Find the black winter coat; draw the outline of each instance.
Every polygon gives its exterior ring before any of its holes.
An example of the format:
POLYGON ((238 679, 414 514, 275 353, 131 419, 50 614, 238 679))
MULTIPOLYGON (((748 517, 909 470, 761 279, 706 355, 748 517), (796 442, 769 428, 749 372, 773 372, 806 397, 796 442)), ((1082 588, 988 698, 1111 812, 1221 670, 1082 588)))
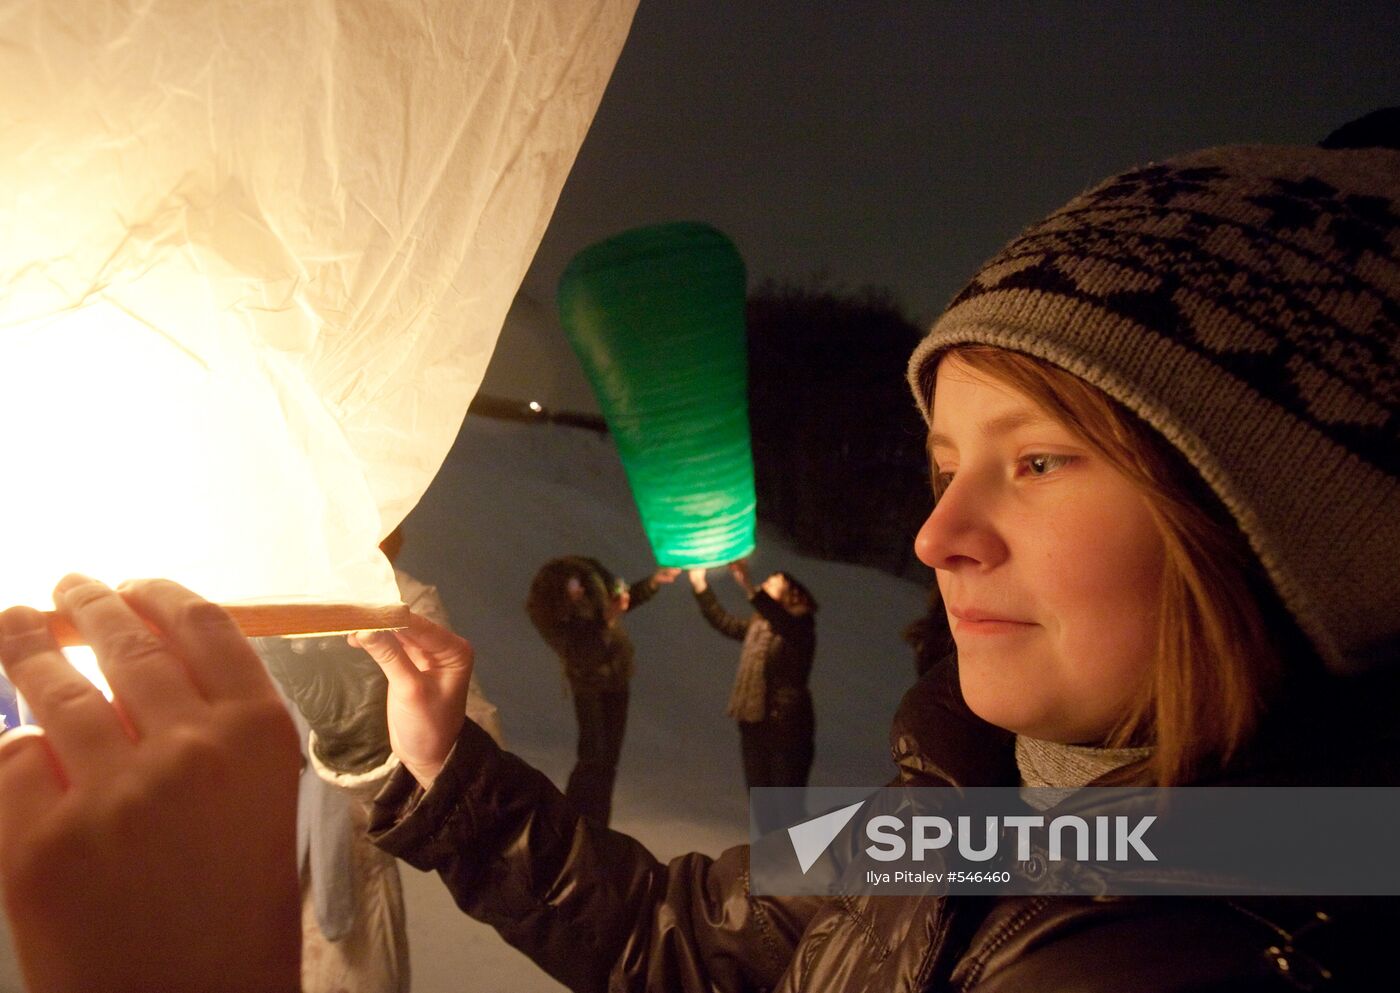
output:
POLYGON ((744 621, 725 611, 711 589, 694 593, 702 615, 720 634, 742 642, 739 670, 729 703, 729 714, 739 720, 754 722, 769 720, 790 721, 809 716, 812 710, 808 685, 816 651, 815 618, 809 613, 798 616, 791 614, 762 590, 757 590, 750 599, 755 613, 744 621), (758 678, 746 678, 753 672, 758 678))
MULTIPOLYGON (((421 869, 437 871, 465 912, 491 925, 557 979, 576 991, 887 993, 935 990, 1032 993, 1349 990, 1394 988, 1396 974, 1389 950, 1396 928, 1397 901, 1391 899, 959 897, 754 898, 748 891, 748 846, 735 847, 714 858, 692 853, 662 865, 632 839, 583 821, 549 781, 467 722, 452 755, 427 795, 400 769, 377 799, 372 834, 379 845, 421 869)), ((890 740, 902 783, 913 785, 1002 785, 1017 781, 1010 736, 971 715, 958 693, 956 670, 947 664, 933 669, 905 696, 890 740)), ((1336 760, 1320 761, 1313 728, 1295 727, 1295 747, 1271 753, 1293 772, 1285 781, 1333 783, 1336 760)), ((1386 741, 1336 742, 1354 757, 1379 757, 1379 762, 1350 763, 1351 780, 1394 776, 1397 749, 1393 731, 1386 741)))
MULTIPOLYGON (((571 609, 551 625, 547 633, 547 640, 561 660, 569 687, 575 693, 591 691, 620 692, 627 690, 634 671, 635 648, 619 617, 610 624, 595 605, 586 602, 571 609)), ((629 612, 649 601, 659 589, 657 583, 649 576, 632 585, 629 612)))

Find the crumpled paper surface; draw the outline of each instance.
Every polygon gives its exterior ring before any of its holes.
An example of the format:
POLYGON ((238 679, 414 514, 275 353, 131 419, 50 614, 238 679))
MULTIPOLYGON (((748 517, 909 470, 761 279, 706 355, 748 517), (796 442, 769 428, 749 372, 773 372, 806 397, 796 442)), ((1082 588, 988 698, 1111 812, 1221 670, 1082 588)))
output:
POLYGON ((220 600, 397 601, 393 574, 374 546, 416 503, 442 462, 484 373, 506 311, 537 246, 630 26, 636 0, 428 0, 162 0, 118 5, 107 0, 0 0, 0 426, 5 442, 0 518, 9 536, 0 568, 0 603, 47 605, 53 581, 75 569, 111 582, 142 575, 166 575, 220 600))

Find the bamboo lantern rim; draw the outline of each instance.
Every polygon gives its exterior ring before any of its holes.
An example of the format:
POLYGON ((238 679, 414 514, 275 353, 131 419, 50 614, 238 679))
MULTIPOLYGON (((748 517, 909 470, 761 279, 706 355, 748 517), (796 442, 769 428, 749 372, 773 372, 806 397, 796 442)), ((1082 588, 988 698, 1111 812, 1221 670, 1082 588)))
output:
MULTIPOLYGON (((403 604, 376 605, 337 603, 281 603, 277 604, 231 604, 223 606, 246 637, 297 636, 347 634, 363 630, 389 630, 406 628, 409 623, 410 608, 403 604)), ((60 648, 87 645, 86 640, 68 620, 56 612, 44 612, 49 628, 60 648)))

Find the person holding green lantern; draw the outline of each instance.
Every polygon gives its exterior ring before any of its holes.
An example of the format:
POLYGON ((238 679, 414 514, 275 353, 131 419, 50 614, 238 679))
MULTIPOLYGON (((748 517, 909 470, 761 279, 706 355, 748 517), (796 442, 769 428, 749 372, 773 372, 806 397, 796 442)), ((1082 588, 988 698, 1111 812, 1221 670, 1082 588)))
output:
POLYGON ((579 727, 577 760, 564 791, 585 817, 606 828, 610 820, 613 786, 625 731, 629 693, 635 650, 620 617, 652 598, 661 586, 675 582, 680 569, 659 569, 633 585, 615 576, 594 558, 569 555, 551 560, 540 569, 532 582, 526 606, 531 622, 560 658, 579 727))
POLYGON ((742 642, 740 661, 726 711, 739 725, 745 787, 805 787, 814 756, 815 715, 808 684, 816 648, 815 616, 817 601, 802 583, 784 571, 774 572, 756 588, 751 583, 746 563, 741 560, 730 564, 729 571, 753 607, 753 616, 743 620, 727 612, 709 587, 705 569, 691 569, 688 574, 701 615, 721 634, 742 642))

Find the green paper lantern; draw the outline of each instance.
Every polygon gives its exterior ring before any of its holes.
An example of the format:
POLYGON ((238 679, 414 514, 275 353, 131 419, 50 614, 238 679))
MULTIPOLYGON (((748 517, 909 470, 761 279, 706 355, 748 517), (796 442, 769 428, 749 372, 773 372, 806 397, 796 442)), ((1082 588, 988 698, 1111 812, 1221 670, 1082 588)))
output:
POLYGON ((580 251, 560 278, 559 299, 561 321, 590 381, 619 450, 645 530, 660 565, 687 568, 717 566, 749 554, 754 548, 755 497, 748 417, 744 264, 733 244, 719 231, 699 223, 673 223, 632 230, 580 251))

